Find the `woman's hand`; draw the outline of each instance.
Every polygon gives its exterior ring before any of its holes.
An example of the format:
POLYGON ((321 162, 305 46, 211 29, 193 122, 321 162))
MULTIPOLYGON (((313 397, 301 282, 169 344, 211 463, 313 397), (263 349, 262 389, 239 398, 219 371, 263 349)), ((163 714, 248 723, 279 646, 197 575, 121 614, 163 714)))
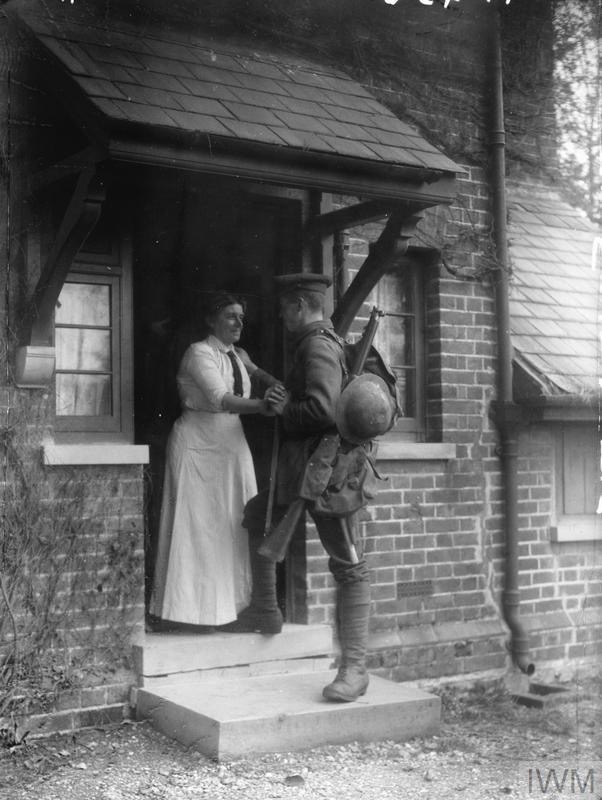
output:
POLYGON ((281 415, 289 399, 289 395, 282 384, 275 384, 266 391, 264 399, 269 405, 272 410, 275 414, 281 415))

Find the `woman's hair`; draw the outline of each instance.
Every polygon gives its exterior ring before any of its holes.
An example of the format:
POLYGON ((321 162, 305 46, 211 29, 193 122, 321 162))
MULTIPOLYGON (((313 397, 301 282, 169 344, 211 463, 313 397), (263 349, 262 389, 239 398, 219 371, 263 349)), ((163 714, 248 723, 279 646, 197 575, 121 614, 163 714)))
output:
POLYGON ((212 293, 207 295, 204 304, 204 312, 203 316, 205 320, 211 321, 222 309, 230 305, 239 304, 245 312, 246 308, 246 302, 242 299, 226 291, 212 293))

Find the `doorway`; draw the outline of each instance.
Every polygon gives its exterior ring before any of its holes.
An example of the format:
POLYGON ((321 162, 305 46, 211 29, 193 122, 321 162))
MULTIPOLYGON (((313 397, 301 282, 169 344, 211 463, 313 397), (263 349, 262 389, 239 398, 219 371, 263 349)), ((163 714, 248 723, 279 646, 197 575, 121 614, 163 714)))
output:
MULTIPOLYGON (((150 176, 139 187, 134 234, 135 416, 136 441, 149 445, 150 457, 146 485, 146 601, 150 599, 162 491, 165 451, 168 434, 180 411, 175 379, 180 360, 188 345, 205 334, 199 312, 207 292, 227 289, 247 302, 242 344, 256 364, 280 378, 285 369, 284 337, 276 316, 272 282, 273 275, 301 270, 301 239, 302 201, 259 193, 240 181, 209 177, 193 182, 188 175, 172 175, 150 176)), ((253 457, 259 490, 268 485, 274 420, 255 415, 241 418, 253 457)), ((279 599, 286 615, 286 571, 283 566, 278 573, 279 599)))

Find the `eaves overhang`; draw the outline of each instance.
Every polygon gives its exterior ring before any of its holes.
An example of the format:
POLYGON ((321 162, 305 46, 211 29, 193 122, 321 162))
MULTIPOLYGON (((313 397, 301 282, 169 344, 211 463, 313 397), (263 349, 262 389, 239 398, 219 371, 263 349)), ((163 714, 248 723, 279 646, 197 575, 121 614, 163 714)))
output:
POLYGON ((453 176, 423 168, 367 162, 341 155, 333 155, 211 136, 201 137, 177 136, 155 129, 143 131, 113 130, 105 146, 107 157, 116 161, 165 167, 263 181, 275 184, 362 196, 368 198, 410 202, 421 208, 452 202, 455 192, 455 180, 453 176))
POLYGON ((102 157, 135 164, 145 164, 263 180, 273 183, 332 191, 378 199, 407 200, 422 208, 453 200, 455 175, 463 170, 380 103, 360 84, 333 68, 269 50, 256 51, 239 43, 211 41, 192 34, 140 33, 122 23, 95 22, 86 26, 29 15, 19 19, 35 42, 48 90, 63 102, 65 108, 102 157))

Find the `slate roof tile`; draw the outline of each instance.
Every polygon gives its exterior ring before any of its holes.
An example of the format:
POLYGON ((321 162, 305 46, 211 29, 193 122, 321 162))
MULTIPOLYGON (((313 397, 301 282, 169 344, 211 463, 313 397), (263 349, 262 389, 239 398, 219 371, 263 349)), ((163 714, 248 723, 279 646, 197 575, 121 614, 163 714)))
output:
POLYGON ((170 109, 167 113, 176 125, 183 130, 212 134, 229 135, 230 131, 218 120, 214 117, 185 111, 179 111, 170 109))
POLYGON ((309 131, 293 130, 289 128, 279 127, 276 132, 287 144, 293 147, 299 147, 305 150, 309 150, 324 151, 332 153, 336 152, 332 146, 325 141, 322 137, 315 133, 309 131))
POLYGON ((365 141, 370 141, 370 135, 365 129, 360 126, 354 125, 350 123, 344 124, 334 120, 326 119, 322 119, 322 121, 329 131, 331 133, 337 136, 365 141))
POLYGON ((112 101, 126 116, 130 120, 138 123, 154 125, 164 125, 173 126, 172 118, 162 109, 155 106, 123 100, 113 99, 112 101))
POLYGON ((416 153, 411 150, 399 147, 387 146, 370 142, 370 149, 378 155, 384 160, 393 162, 406 164, 412 166, 422 167, 425 165, 423 160, 418 157, 416 153))
POLYGON ((182 81, 174 76, 147 70, 132 68, 123 68, 116 65, 109 65, 105 64, 104 68, 110 78, 116 82, 127 83, 134 83, 154 89, 160 89, 166 92, 174 92, 183 93, 187 92, 187 86, 182 81))
POLYGON ((585 216, 565 203, 556 193, 533 186, 525 188, 509 182, 509 214, 510 252, 512 267, 511 329, 515 348, 525 360, 563 392, 598 391, 598 381, 596 361, 599 350, 597 335, 597 309, 599 305, 599 274, 591 269, 591 250, 594 237, 598 234, 595 227, 585 216))
POLYGON ((241 99, 237 93, 238 87, 229 87, 219 83, 214 83, 202 81, 192 78, 181 77, 179 78, 171 78, 181 84, 181 89, 175 91, 186 93, 194 97, 200 97, 211 98, 217 100, 227 100, 238 101, 241 99))
MULTIPOLYGON (((103 62, 101 73, 103 78, 115 81, 119 81, 132 82, 132 73, 135 73, 145 75, 158 75, 158 73, 152 73, 136 69, 131 67, 127 68, 120 65, 103 62)), ((148 83, 143 83, 143 85, 148 85, 148 83)), ((159 87, 163 89, 167 87, 159 87)), ((168 76, 160 76, 163 77, 170 77, 168 76)), ((87 74, 91 74, 89 71, 87 74)))
POLYGON ((270 93, 277 94, 280 86, 271 78, 265 78, 243 73, 237 73, 237 78, 241 86, 254 90, 263 91, 270 93))
POLYGON ((291 112, 287 112, 277 111, 276 114, 282 123, 293 130, 304 130, 316 133, 328 135, 330 132, 326 125, 318 119, 300 114, 295 114, 291 112))
POLYGON ((78 77, 77 82, 88 95, 110 98, 112 97, 127 98, 128 94, 124 91, 116 84, 111 81, 103 79, 83 77, 78 77))
POLYGON ((170 75, 186 77, 194 77, 193 71, 194 65, 175 60, 165 59, 153 55, 139 54, 140 66, 149 70, 170 75))
POLYGON ((323 119, 331 119, 330 113, 326 109, 324 105, 318 103, 314 100, 305 100, 298 98, 283 96, 278 97, 285 109, 294 113, 309 115, 323 119))
POLYGON ((231 112, 227 110, 225 106, 221 101, 211 98, 182 94, 176 96, 181 107, 185 110, 197 114, 208 116, 214 116, 219 119, 229 118, 233 118, 231 112))
POLYGON ((355 141, 351 139, 342 139, 344 138, 325 135, 321 137, 332 146, 334 150, 344 155, 352 156, 362 158, 369 158, 373 157, 373 153, 366 145, 361 142, 355 141))
POLYGON ((290 80, 296 83, 321 89, 326 90, 330 89, 334 90, 335 88, 329 81, 327 76, 317 73, 295 68, 292 68, 286 71, 290 80))
POLYGON ((241 103, 228 101, 224 101, 223 105, 233 117, 235 117, 242 121, 257 123, 270 126, 274 125, 278 126, 282 123, 271 110, 252 105, 241 103))
POLYGON ((242 81, 243 76, 229 69, 223 69, 198 63, 190 63, 186 65, 189 75, 191 74, 199 80, 204 82, 215 83, 230 86, 240 87, 244 85, 242 81))
POLYGON ((85 51, 93 61, 101 64, 105 62, 116 64, 127 67, 129 66, 139 68, 145 64, 144 59, 153 58, 143 53, 135 54, 129 51, 123 49, 104 46, 88 44, 85 51))
POLYGON ((275 144, 284 144, 283 139, 273 130, 267 126, 233 119, 222 119, 221 122, 233 133, 239 138, 275 144))
POLYGON ((217 47, 210 46, 208 47, 196 46, 190 48, 193 55, 193 62, 200 65, 203 64, 209 67, 214 67, 221 70, 236 72, 240 71, 240 63, 234 56, 223 52, 217 47))
POLYGON ((169 108, 177 108, 181 110, 182 106, 177 99, 178 95, 156 88, 152 88, 135 83, 124 83, 118 82, 114 84, 123 96, 127 99, 153 107, 159 106, 164 109, 169 108))
POLYGON ((249 58, 238 58, 238 61, 246 73, 265 78, 269 78, 277 81, 283 77, 283 71, 276 65, 264 62, 260 60, 256 60, 249 58))
POLYGON ((123 120, 128 120, 130 118, 124 109, 108 98, 96 97, 92 97, 91 99, 93 103, 101 112, 114 119, 123 120))
MULTIPOLYGON (((293 83, 294 82, 283 79, 278 82, 279 90, 277 96, 283 96, 315 102, 317 98, 317 94, 315 88, 293 83)), ((320 99, 324 100, 327 93, 321 92, 320 95, 320 99)), ((286 76, 286 70, 282 71, 286 76)))
POLYGON ((420 166, 455 174, 459 169, 410 126, 400 120, 359 83, 330 66, 316 64, 292 53, 284 55, 266 47, 260 50, 247 43, 203 38, 191 30, 167 30, 147 24, 142 31, 125 22, 110 28, 103 24, 79 24, 73 21, 22 16, 24 20, 75 79, 81 77, 80 88, 107 116, 143 124, 166 125, 199 132, 205 123, 205 131, 231 137, 346 156, 374 162, 420 166), (126 96, 137 102, 127 103, 126 96))
POLYGON ((329 113, 337 120, 343 122, 347 122, 370 128, 378 127, 375 121, 374 115, 370 113, 343 106, 330 105, 325 106, 329 113))
MULTIPOLYGON (((376 113, 382 114, 383 106, 372 98, 369 99, 364 96, 357 96, 348 94, 344 95, 344 103, 342 103, 342 96, 333 91, 326 90, 320 92, 320 102, 324 104, 329 104, 339 106, 343 104, 345 108, 371 114, 372 116, 376 113)), ((311 90, 314 94, 315 99, 315 90, 311 90)))

